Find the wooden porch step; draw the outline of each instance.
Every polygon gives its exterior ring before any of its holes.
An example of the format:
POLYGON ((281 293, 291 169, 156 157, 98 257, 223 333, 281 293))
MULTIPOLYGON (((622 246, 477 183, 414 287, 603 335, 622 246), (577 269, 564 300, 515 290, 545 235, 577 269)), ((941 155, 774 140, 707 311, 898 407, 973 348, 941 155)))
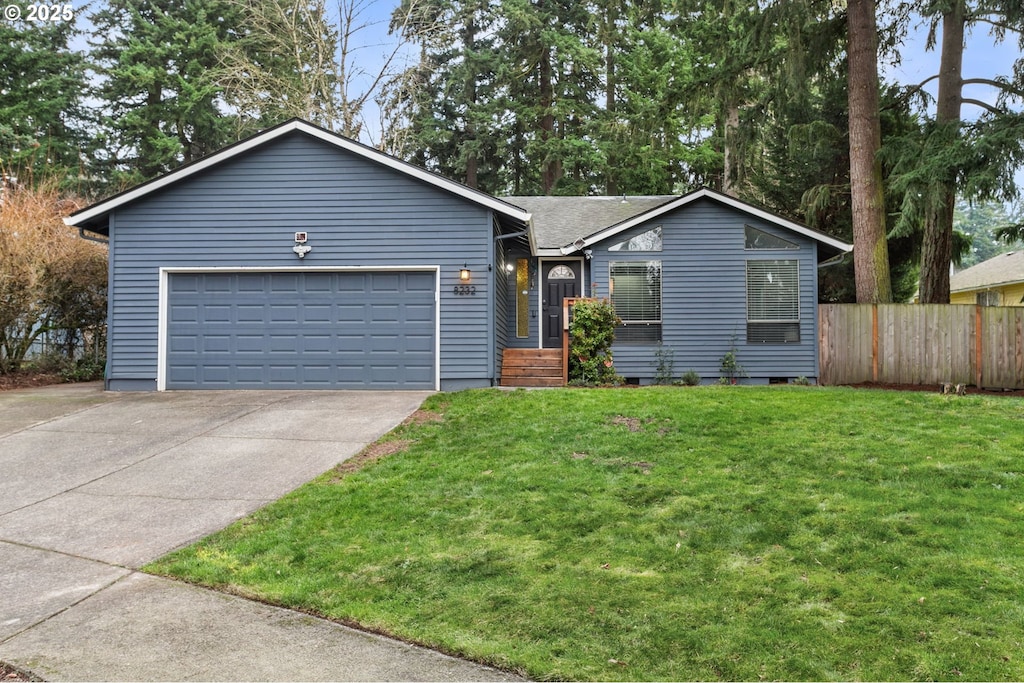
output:
POLYGON ((535 377, 525 378, 507 378, 503 376, 500 385, 507 387, 537 388, 544 387, 561 387, 566 385, 561 376, 554 378, 535 377))
POLYGON ((562 353, 560 349, 505 349, 503 357, 501 385, 517 387, 540 387, 561 386, 565 383, 562 374, 562 353))

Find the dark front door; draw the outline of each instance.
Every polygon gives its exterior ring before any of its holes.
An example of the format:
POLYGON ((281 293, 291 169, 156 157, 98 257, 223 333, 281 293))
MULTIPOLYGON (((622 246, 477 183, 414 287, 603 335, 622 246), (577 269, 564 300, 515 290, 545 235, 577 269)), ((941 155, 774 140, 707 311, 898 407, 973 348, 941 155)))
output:
POLYGON ((564 298, 579 297, 581 293, 582 265, 579 261, 556 262, 546 261, 542 264, 543 319, 542 344, 544 348, 562 348, 563 325, 562 319, 564 298))

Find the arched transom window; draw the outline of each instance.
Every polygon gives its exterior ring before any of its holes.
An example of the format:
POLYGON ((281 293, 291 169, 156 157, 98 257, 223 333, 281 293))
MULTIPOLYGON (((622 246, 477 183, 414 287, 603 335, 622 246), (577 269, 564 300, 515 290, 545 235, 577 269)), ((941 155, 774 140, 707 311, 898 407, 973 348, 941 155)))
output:
POLYGON ((575 280, 576 276, 574 271, 571 267, 561 264, 553 267, 548 271, 548 280, 575 280))

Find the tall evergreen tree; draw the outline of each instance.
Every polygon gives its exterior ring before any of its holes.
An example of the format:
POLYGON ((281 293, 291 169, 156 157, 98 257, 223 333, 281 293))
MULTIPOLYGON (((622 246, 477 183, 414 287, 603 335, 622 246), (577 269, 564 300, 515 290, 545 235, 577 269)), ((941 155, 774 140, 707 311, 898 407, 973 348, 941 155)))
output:
POLYGON ((107 0, 107 4, 90 16, 93 26, 90 57, 99 80, 94 95, 101 103, 98 119, 107 154, 106 161, 123 181, 146 180, 223 147, 231 138, 230 121, 221 113, 221 89, 216 80, 219 47, 235 21, 230 5, 219 0, 107 0))
POLYGON ((69 48, 69 42, 75 34, 74 23, 70 21, 48 22, 5 21, 0 22, 0 101, 0 175, 38 175, 71 173, 75 175, 84 161, 83 149, 86 136, 82 120, 81 103, 85 87, 85 67, 83 57, 69 48))
POLYGON ((1008 73, 963 77, 963 52, 966 32, 978 26, 989 26, 994 40, 1014 39, 1024 53, 1024 6, 1017 0, 934 0, 923 7, 923 14, 932 21, 929 44, 934 46, 941 25, 940 72, 924 82, 939 80, 934 119, 927 120, 917 134, 896 140, 888 152, 896 161, 897 179, 906 199, 897 229, 906 235, 923 223, 920 294, 921 303, 949 303, 949 268, 955 252, 953 226, 956 197, 974 200, 1012 200, 1020 195, 1012 174, 1024 163, 1024 115, 1008 106, 1024 101, 1024 57, 1011 66, 1008 73), (1000 93, 994 104, 971 98, 964 88, 974 85, 988 85, 1000 93), (976 121, 962 120, 962 105, 977 104, 984 112, 976 121))
POLYGON ((421 61, 402 76, 402 83, 414 82, 417 86, 398 103, 404 108, 403 117, 408 128, 410 153, 419 156, 417 160, 446 176, 490 192, 501 191, 499 150, 507 133, 501 126, 503 101, 498 92, 502 66, 495 46, 496 16, 491 5, 480 0, 455 1, 449 0, 406 0, 396 12, 396 18, 406 21, 400 28, 408 39, 421 45, 421 61))
POLYGON ((881 135, 879 85, 877 62, 878 44, 874 0, 849 0, 847 10, 848 39, 847 44, 848 59, 850 176, 856 288, 858 303, 892 303, 892 293, 885 220, 885 203, 880 155, 881 135))

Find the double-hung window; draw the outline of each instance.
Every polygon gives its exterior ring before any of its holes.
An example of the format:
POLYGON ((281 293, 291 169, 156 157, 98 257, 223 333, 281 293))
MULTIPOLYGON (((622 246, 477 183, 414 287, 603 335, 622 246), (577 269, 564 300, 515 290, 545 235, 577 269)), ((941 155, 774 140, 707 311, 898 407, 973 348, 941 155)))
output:
POLYGON ((662 265, 660 259, 646 261, 612 261, 609 266, 610 270, 609 289, 611 301, 622 323, 616 330, 616 342, 626 344, 653 344, 661 341, 662 323, 662 265))
POLYGON ((800 341, 799 270, 798 260, 747 260, 746 265, 747 343, 770 343, 775 344, 796 343, 800 341))

